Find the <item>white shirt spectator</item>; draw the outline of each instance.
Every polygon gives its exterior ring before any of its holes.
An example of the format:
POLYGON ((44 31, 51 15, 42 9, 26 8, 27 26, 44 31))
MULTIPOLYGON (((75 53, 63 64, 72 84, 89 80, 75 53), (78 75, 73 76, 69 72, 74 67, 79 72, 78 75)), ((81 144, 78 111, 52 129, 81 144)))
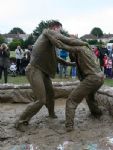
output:
POLYGON ((24 53, 20 46, 17 46, 17 47, 16 51, 15 49, 16 59, 22 59, 24 54, 24 53))
POLYGON ((17 70, 16 65, 15 63, 12 63, 10 67, 10 71, 16 71, 17 70))

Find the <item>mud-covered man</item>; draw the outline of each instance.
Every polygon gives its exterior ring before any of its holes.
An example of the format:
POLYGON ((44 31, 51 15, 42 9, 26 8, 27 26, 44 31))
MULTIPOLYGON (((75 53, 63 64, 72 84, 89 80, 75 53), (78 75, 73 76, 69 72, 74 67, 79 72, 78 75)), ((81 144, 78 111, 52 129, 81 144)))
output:
POLYGON ((32 89, 36 99, 35 102, 33 102, 27 106, 27 107, 21 115, 19 119, 16 123, 16 128, 21 128, 21 125, 27 125, 30 119, 41 109, 43 105, 46 105, 50 117, 52 118, 56 118, 57 116, 55 115, 54 106, 54 93, 51 79, 49 78, 54 78, 55 76, 57 65, 57 61, 65 65, 73 65, 69 62, 66 62, 62 59, 56 56, 56 52, 55 49, 56 47, 64 49, 64 48, 66 45, 61 44, 64 43, 71 46, 71 45, 75 46, 79 45, 81 46, 86 45, 88 44, 79 40, 75 40, 74 38, 70 38, 63 36, 60 32, 62 28, 62 24, 59 22, 56 21, 49 24, 49 29, 45 29, 41 35, 39 37, 35 43, 32 51, 31 58, 30 62, 26 69, 26 74, 27 78, 30 83, 32 89))
POLYGON ((68 132, 73 130, 74 128, 74 121, 75 111, 79 103, 85 98, 88 105, 91 113, 94 117, 99 118, 102 114, 101 110, 99 109, 97 101, 95 99, 95 94, 100 87, 101 87, 104 82, 104 75, 100 68, 100 66, 91 48, 87 46, 82 46, 70 48, 69 45, 65 45, 65 49, 68 49, 72 51, 73 53, 73 58, 76 63, 77 70, 78 74, 78 78, 80 79, 80 83, 78 87, 72 91, 68 98, 66 102, 66 114, 65 112, 66 118, 66 123, 65 125, 68 132))

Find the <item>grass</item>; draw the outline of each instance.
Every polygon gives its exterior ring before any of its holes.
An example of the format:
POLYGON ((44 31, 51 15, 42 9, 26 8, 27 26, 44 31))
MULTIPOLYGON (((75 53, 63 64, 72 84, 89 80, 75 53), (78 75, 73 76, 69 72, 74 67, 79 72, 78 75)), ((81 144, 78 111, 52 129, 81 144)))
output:
POLYGON ((16 56, 15 51, 10 51, 10 57, 15 57, 16 56))
MULTIPOLYGON (((28 83, 28 82, 25 76, 19 76, 13 77, 9 76, 8 79, 8 83, 19 84, 28 83)), ((65 78, 67 79, 64 78, 60 79, 57 75, 55 79, 53 79, 53 81, 57 82, 70 81, 74 81, 70 78, 65 78)), ((105 80, 104 84, 110 86, 112 86, 113 88, 113 79, 105 79, 105 80)), ((15 51, 10 51, 10 57, 15 57, 15 51)), ((0 79, 0 83, 4 83, 3 78, 1 81, 0 79)), ((70 69, 68 66, 68 71, 69 73, 70 69)))
POLYGON ((104 84, 109 86, 113 87, 113 79, 107 79, 109 78, 105 79, 105 80, 104 84))
MULTIPOLYGON (((29 83, 27 80, 26 76, 18 76, 14 77, 8 76, 8 83, 19 84, 24 84, 29 83)), ((57 77, 54 79, 52 79, 52 81, 59 82, 72 81, 74 80, 70 78, 63 78, 61 79, 57 77)), ((105 80, 104 84, 109 86, 113 87, 113 79, 105 79, 105 80)), ((4 81, 3 76, 1 81, 0 79, 0 83, 4 83, 4 81)), ((75 80, 77 80, 76 78, 75 80)))
MULTIPOLYGON (((24 76, 18 76, 14 77, 8 76, 8 83, 19 84, 23 84, 28 83, 27 78, 24 76)), ((0 83, 4 83, 4 81, 3 76, 1 81, 0 79, 0 83)))

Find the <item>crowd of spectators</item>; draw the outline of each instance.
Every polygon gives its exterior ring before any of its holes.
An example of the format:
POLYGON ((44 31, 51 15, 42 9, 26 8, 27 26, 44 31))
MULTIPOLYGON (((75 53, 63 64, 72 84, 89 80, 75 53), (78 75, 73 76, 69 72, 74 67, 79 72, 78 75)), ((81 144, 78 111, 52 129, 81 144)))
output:
MULTIPOLYGON (((104 72, 105 78, 113 78, 113 45, 111 49, 108 49, 106 45, 102 45, 101 47, 96 46, 92 46, 92 49, 97 58, 97 61, 99 61, 101 70, 104 72)), ((57 70, 59 70, 58 73, 60 78, 65 77, 71 76, 72 78, 75 77, 76 77, 76 67, 72 68, 74 67, 71 67, 69 72, 67 69, 67 66, 61 65, 63 64, 58 64, 58 66, 57 70)), ((69 59, 72 62, 76 61, 72 58, 75 58, 73 57, 73 53, 69 53, 64 50, 59 50, 59 52, 57 52, 58 56, 65 60, 69 59)))
POLYGON ((0 80, 2 77, 3 72, 4 74, 4 83, 7 83, 8 81, 8 74, 12 75, 13 76, 21 75, 25 75, 25 69, 28 64, 29 63, 32 50, 32 46, 28 46, 28 48, 23 50, 19 44, 15 50, 15 57, 13 58, 10 57, 10 53, 11 53, 7 45, 8 44, 3 43, 2 45, 1 43, 0 50, 0 80))
POLYGON ((101 70, 104 72, 106 78, 113 78, 113 45, 111 49, 112 50, 106 49, 108 48, 104 45, 101 47, 96 47, 96 46, 92 48, 97 58, 97 59, 100 63, 101 70))
MULTIPOLYGON (((32 51, 32 47, 30 44, 27 49, 22 49, 20 45, 19 44, 15 50, 15 59, 10 59, 10 51, 7 45, 8 44, 2 43, 0 47, 0 80, 2 77, 2 73, 4 73, 4 83, 7 83, 8 73, 12 75, 13 76, 21 75, 25 75, 25 69, 28 64, 30 60, 30 58, 32 51)), ((92 49, 97 58, 97 62, 98 60, 100 63, 100 67, 101 69, 104 73, 106 78, 112 78, 113 80, 113 45, 111 50, 107 49, 108 48, 104 45, 100 46, 102 47, 92 46, 92 49)), ((77 74, 76 73, 76 67, 68 67, 64 65, 60 64, 58 64, 57 69, 57 73, 60 79, 61 78, 66 78, 72 76, 70 77, 75 78, 77 74)), ((73 54, 66 51, 62 49, 56 49, 56 53, 58 57, 60 57, 66 61, 68 61, 70 60, 72 62, 76 61, 73 58, 73 54)))

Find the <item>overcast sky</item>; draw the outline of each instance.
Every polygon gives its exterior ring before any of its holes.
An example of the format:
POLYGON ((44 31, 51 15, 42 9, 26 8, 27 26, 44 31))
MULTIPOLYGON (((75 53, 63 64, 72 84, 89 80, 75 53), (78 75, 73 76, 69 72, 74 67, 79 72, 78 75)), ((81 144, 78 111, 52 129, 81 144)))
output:
POLYGON ((23 29, 26 33, 32 33, 32 32, 40 22, 42 20, 46 20, 44 21, 51 19, 59 20, 63 25, 64 29, 68 31, 71 34, 77 34, 81 36, 85 34, 89 34, 92 29, 92 28, 97 27, 101 28, 104 33, 112 33, 113 35, 113 0, 0 0, 0 33, 7 33, 14 27, 19 27, 23 29))

